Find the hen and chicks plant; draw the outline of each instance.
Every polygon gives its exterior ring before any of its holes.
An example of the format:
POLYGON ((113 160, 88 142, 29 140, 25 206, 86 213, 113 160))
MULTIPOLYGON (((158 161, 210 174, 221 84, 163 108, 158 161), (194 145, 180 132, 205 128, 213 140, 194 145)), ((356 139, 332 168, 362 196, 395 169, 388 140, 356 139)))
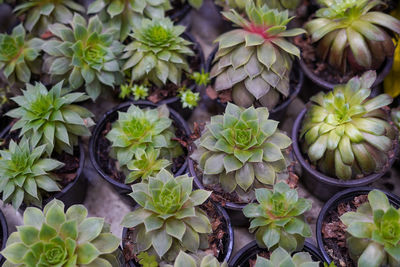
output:
POLYGON ((257 256, 257 261, 256 259, 255 267, 284 267, 288 266, 295 267, 319 267, 320 263, 313 260, 311 255, 307 252, 298 252, 292 256, 284 249, 279 247, 271 253, 270 258, 271 259, 267 259, 263 257, 257 256))
MULTIPOLYGON (((254 2, 257 6, 261 6, 266 5, 269 7, 273 9, 279 9, 277 10, 283 11, 287 9, 289 10, 293 10, 297 8, 300 4, 300 0, 250 0, 250 1, 254 2)), ((249 1, 249 0, 216 0, 215 3, 220 6, 227 10, 233 9, 240 13, 244 13, 245 12, 246 6, 249 1)))

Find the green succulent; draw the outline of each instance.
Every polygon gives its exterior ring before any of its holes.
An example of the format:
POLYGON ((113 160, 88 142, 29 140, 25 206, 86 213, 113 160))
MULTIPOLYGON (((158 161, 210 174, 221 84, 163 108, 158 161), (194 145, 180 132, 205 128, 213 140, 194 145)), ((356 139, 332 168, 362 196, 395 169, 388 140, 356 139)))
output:
POLYGON ((329 264, 326 262, 324 262, 324 267, 337 267, 335 263, 333 261, 329 264))
POLYGON ((187 59, 188 56, 193 56, 194 54, 190 47, 192 43, 179 36, 185 31, 185 26, 176 25, 168 18, 149 20, 144 18, 141 24, 136 25, 132 35, 133 41, 125 47, 125 52, 122 58, 126 60, 122 70, 131 72, 131 82, 150 82, 159 87, 161 87, 169 81, 177 85, 180 85, 183 72, 190 72, 189 65, 187 59))
POLYGON ((135 102, 136 101, 141 99, 145 99, 148 95, 148 93, 149 89, 145 86, 143 85, 139 85, 135 84, 132 89, 132 93, 134 97, 135 102))
POLYGON ((90 4, 88 8, 88 14, 97 14, 98 12, 102 21, 110 23, 114 27, 120 29, 120 40, 123 41, 127 38, 129 34, 135 27, 135 25, 139 25, 144 18, 162 18, 167 10, 171 9, 170 0, 158 0, 154 1, 148 0, 96 0, 90 4))
POLYGON ((198 207, 207 200, 211 193, 204 190, 198 190, 192 191, 193 178, 186 175, 175 177, 163 168, 155 177, 148 177, 148 183, 140 183, 132 185, 132 193, 129 195, 141 206, 134 211, 127 214, 122 221, 122 226, 129 228, 134 227, 134 235, 136 238, 136 244, 135 248, 137 252, 148 251, 152 254, 156 254, 161 258, 172 261, 176 258, 180 250, 196 253, 198 249, 206 249, 208 246, 207 236, 212 232, 210 221, 206 213, 198 207))
POLYGON ((204 71, 204 69, 202 69, 201 72, 195 72, 189 77, 193 80, 194 80, 197 85, 201 86, 205 86, 209 84, 210 82, 210 73, 204 71))
MULTIPOLYGON (((271 8, 273 9, 277 9, 283 11, 287 9, 291 10, 295 9, 299 6, 300 2, 300 0, 250 0, 250 1, 254 2, 257 6, 261 6, 266 5, 271 8)), ((220 6, 227 10, 233 9, 240 13, 245 12, 245 10, 246 6, 249 1, 249 0, 216 0, 215 3, 220 6)))
POLYGON ((209 254, 202 258, 203 259, 199 262, 191 256, 188 254, 182 251, 180 251, 173 265, 165 264, 167 265, 161 265, 161 267, 228 267, 228 264, 225 262, 221 264, 218 261, 214 256, 209 254))
POLYGON ((365 73, 360 77, 354 77, 346 84, 336 86, 333 91, 326 93, 319 93, 311 98, 311 104, 304 118, 299 138, 304 152, 312 164, 325 174, 345 180, 358 178, 382 170, 388 161, 388 152, 392 149, 393 143, 397 136, 397 132, 390 122, 390 117, 383 108, 392 102, 392 98, 385 93, 370 99, 371 88, 377 75, 373 70, 365 73))
POLYGON ((79 4, 72 0, 28 0, 23 0, 14 10, 17 16, 26 15, 24 21, 24 25, 27 30, 34 33, 39 35, 45 33, 48 29, 49 25, 56 23, 69 24, 72 20, 75 12, 85 13, 85 8, 79 4))
POLYGON ((124 84, 120 86, 120 89, 119 98, 124 99, 128 98, 132 93, 132 86, 128 84, 124 84))
POLYGON ((46 41, 42 48, 48 55, 44 63, 44 70, 51 75, 52 79, 56 81, 63 79, 67 80, 70 86, 74 89, 84 86, 89 96, 95 100, 105 88, 111 88, 122 83, 122 73, 120 67, 120 63, 119 56, 122 52, 123 48, 122 44, 115 40, 115 34, 118 30, 114 28, 104 28, 102 24, 97 16, 90 18, 88 24, 82 16, 75 14, 70 27, 60 24, 55 24, 48 27, 55 38, 46 41))
POLYGON ((400 107, 396 108, 391 111, 391 117, 393 122, 397 128, 398 129, 400 130, 400 107))
POLYGON ((24 201, 27 205, 34 204, 40 207, 42 202, 41 191, 48 192, 55 192, 61 190, 57 184, 56 178, 51 172, 65 165, 57 160, 43 157, 45 149, 45 145, 34 147, 30 146, 29 141, 23 137, 19 144, 16 143, 11 139, 8 149, 0 150, 0 191, 4 203, 12 203, 13 207, 17 210, 24 201))
POLYGON ((346 241, 346 245, 349 250, 351 258, 360 266, 367 267, 376 267, 385 266, 392 267, 400 265, 400 210, 390 205, 388 198, 382 191, 376 190, 372 190, 368 195, 368 201, 357 208, 357 212, 347 212, 339 218, 345 224, 348 237, 346 241))
POLYGON ((192 109, 197 106, 200 99, 200 95, 197 91, 197 93, 195 93, 190 89, 185 89, 185 88, 182 90, 180 90, 178 95, 181 101, 182 105, 183 108, 187 108, 192 109))
POLYGON ((240 106, 249 107, 254 104, 265 106, 271 110, 283 99, 288 98, 290 91, 289 77, 292 69, 293 56, 300 57, 300 50, 285 38, 305 33, 303 29, 295 28, 287 30, 287 24, 294 17, 288 18, 288 10, 281 12, 275 9, 270 9, 265 5, 261 7, 256 6, 252 1, 246 7, 247 20, 234 10, 222 13, 226 18, 240 28, 225 33, 216 40, 219 44, 218 51, 214 59, 214 64, 211 71, 211 78, 215 78, 214 90, 219 91, 231 89, 233 102, 240 106))
POLYGON ((120 266, 115 253, 120 243, 120 239, 110 233, 110 226, 104 222, 104 218, 99 218, 95 217, 87 218, 88 210, 82 205, 72 205, 64 214, 64 204, 60 201, 55 199, 45 206, 43 212, 39 209, 30 207, 25 210, 23 217, 24 225, 17 227, 17 232, 12 233, 8 239, 6 248, 1 252, 6 259, 4 267, 19 266, 34 266, 38 267, 53 266, 63 267, 80 266, 95 267, 106 266, 120 266))
POLYGON ((258 256, 256 262, 255 267, 283 267, 287 266, 298 267, 320 267, 319 263, 313 260, 311 255, 307 252, 299 252, 293 255, 293 257, 283 248, 280 247, 272 252, 269 260, 265 258, 258 256))
POLYGON ((334 67, 343 72, 357 66, 366 69, 378 69, 384 61, 386 57, 391 57, 394 53, 394 44, 388 31, 395 33, 400 34, 400 21, 389 15, 378 11, 370 11, 376 6, 382 4, 382 1, 361 0, 321 0, 321 5, 326 6, 316 12, 316 18, 306 24, 305 28, 311 36, 312 42, 318 43, 318 47, 317 51, 320 57, 334 67), (349 64, 354 66, 349 68, 349 64))
POLYGON ((199 139, 194 142, 198 149, 192 154, 192 158, 198 163, 198 168, 203 171, 203 184, 219 183, 225 192, 231 192, 236 191, 241 198, 250 201, 254 198, 254 188, 269 186, 273 185, 277 181, 288 178, 288 169, 289 161, 287 148, 291 145, 291 139, 277 129, 278 122, 268 119, 269 113, 266 108, 257 108, 251 107, 247 109, 242 108, 228 102, 224 115, 213 116, 199 139))
POLYGON ((304 213, 311 209, 312 204, 310 200, 298 197, 298 193, 295 189, 291 189, 288 184, 281 182, 276 184, 272 190, 264 188, 256 189, 256 198, 259 203, 252 203, 245 206, 243 212, 246 217, 250 218, 251 222, 249 229, 251 233, 255 232, 256 241, 260 247, 267 247, 270 252, 278 247, 283 247, 287 252, 299 251, 303 248, 306 237, 311 237, 311 231, 310 227, 305 220, 304 213))
POLYGON ((26 90, 22 90, 23 95, 11 98, 19 107, 8 112, 6 115, 19 120, 14 124, 11 130, 20 130, 20 136, 24 136, 28 138, 33 147, 39 145, 46 144, 45 151, 49 157, 55 149, 58 152, 64 151, 72 155, 74 146, 78 145, 78 138, 81 136, 91 136, 89 128, 95 124, 91 118, 93 115, 90 111, 74 103, 81 102, 89 98, 83 93, 67 93, 62 87, 62 81, 53 87, 48 91, 44 85, 38 82, 34 85, 26 84, 26 90))
POLYGON ((148 253, 146 252, 142 252, 137 255, 138 261, 139 264, 143 267, 157 267, 159 266, 155 255, 148 255, 148 253))
POLYGON ((10 83, 18 82, 29 83, 31 78, 31 73, 40 74, 40 69, 34 64, 40 53, 43 41, 37 38, 32 38, 26 37, 25 30, 21 24, 15 27, 10 35, 6 34, 0 34, 0 69, 3 73, 10 83))

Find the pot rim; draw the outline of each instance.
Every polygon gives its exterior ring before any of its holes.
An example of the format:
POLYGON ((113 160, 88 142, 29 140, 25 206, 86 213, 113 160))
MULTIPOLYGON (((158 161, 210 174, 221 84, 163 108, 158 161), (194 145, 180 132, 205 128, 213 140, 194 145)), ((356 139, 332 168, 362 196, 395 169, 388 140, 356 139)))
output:
MULTIPOLYGON (((375 181, 380 178, 389 170, 396 159, 395 155, 388 162, 389 164, 378 173, 374 173, 359 179, 355 179, 344 181, 337 178, 330 177, 312 168, 310 164, 307 162, 300 149, 298 137, 301 124, 304 117, 308 109, 306 106, 300 113, 296 119, 292 131, 292 144, 295 155, 301 166, 304 169, 317 179, 319 182, 333 186, 342 187, 349 187, 362 186, 367 185, 375 181)), ((397 140, 393 150, 396 156, 399 149, 399 143, 397 140)))
MULTIPOLYGON (((188 2, 186 2, 183 7, 176 12, 170 15, 169 18, 174 21, 175 21, 176 24, 179 24, 190 11, 191 11, 192 7, 188 2)), ((174 10, 173 6, 171 10, 174 10)))
MULTIPOLYGON (((89 155, 93 166, 97 172, 101 177, 114 186, 120 189, 124 190, 131 191, 131 185, 124 184, 117 181, 112 178, 104 172, 97 160, 96 153, 98 146, 98 140, 100 136, 101 132, 105 125, 108 121, 107 119, 113 114, 120 110, 128 107, 132 105, 145 106, 152 108, 156 108, 162 104, 155 104, 148 101, 141 100, 139 101, 128 101, 118 105, 107 111, 100 118, 97 123, 90 139, 89 146, 89 155)), ((187 136, 191 136, 191 132, 185 120, 174 110, 168 106, 167 107, 169 110, 171 119, 177 123, 182 127, 184 132, 187 136)), ((188 156, 188 152, 184 163, 174 176, 181 175, 185 173, 188 164, 187 160, 188 156)))
MULTIPOLYGON (((325 261, 329 263, 332 261, 328 254, 326 252, 324 248, 324 244, 322 234, 322 224, 328 212, 343 200, 350 197, 364 194, 368 194, 368 193, 377 188, 363 186, 365 187, 359 187, 351 188, 341 191, 337 193, 326 202, 322 208, 318 216, 316 224, 316 238, 318 246, 321 252, 321 254, 325 261)), ((385 190, 377 189, 384 193, 388 196, 389 202, 392 204, 397 204, 397 206, 400 206, 400 197, 396 195, 385 190)))

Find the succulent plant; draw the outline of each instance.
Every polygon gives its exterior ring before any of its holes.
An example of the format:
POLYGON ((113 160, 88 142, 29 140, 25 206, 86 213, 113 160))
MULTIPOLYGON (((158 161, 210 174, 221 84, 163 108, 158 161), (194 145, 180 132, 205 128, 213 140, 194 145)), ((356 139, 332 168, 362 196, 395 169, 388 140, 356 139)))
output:
POLYGON ((368 71, 360 77, 354 77, 346 84, 336 86, 333 91, 326 93, 319 93, 311 98, 312 103, 307 112, 302 123, 302 127, 299 137, 303 150, 312 164, 325 174, 345 180, 357 178, 382 170, 388 161, 388 153, 392 148, 398 132, 390 123, 390 116, 383 108, 392 102, 392 98, 384 93, 370 99, 371 90, 370 88, 375 80, 377 74, 373 71, 368 71))
POLYGON ((32 72, 38 74, 40 73, 40 68, 37 68, 34 63, 40 53, 43 41, 37 38, 32 38, 26 37, 25 30, 22 25, 15 27, 10 35, 6 34, 0 34, 0 69, 11 84, 17 81, 27 83, 30 81, 32 72))
POLYGON ((194 142, 198 149, 192 154, 192 158, 199 164, 198 168, 203 171, 203 183, 207 184, 214 183, 219 183, 225 192, 231 192, 236 191, 240 197, 249 201, 254 197, 254 188, 269 186, 273 185, 277 181, 287 178, 289 161, 287 148, 291 145, 291 139, 277 129, 278 122, 268 119, 269 114, 267 109, 262 107, 256 109, 252 107, 244 109, 228 102, 224 115, 213 116, 210 123, 206 125, 206 129, 202 134, 201 138, 194 142))
POLYGON ((182 105, 183 108, 187 108, 192 109, 197 106, 200 99, 200 93, 197 92, 195 93, 190 89, 183 88, 183 90, 180 90, 178 94, 179 97, 181 101, 182 105))
POLYGON ((139 264, 143 267, 158 267, 159 265, 158 263, 155 255, 150 255, 146 252, 142 252, 137 255, 138 261, 139 264))
POLYGON ((45 33, 48 29, 49 25, 56 23, 69 24, 72 20, 75 12, 85 13, 85 8, 79 4, 72 0, 65 0, 61 1, 57 0, 31 0, 29 1, 21 1, 22 3, 17 6, 14 11, 18 16, 22 15, 26 15, 24 21, 24 25, 26 29, 30 32, 34 32, 39 35, 45 33))
POLYGON ((190 72, 190 70, 187 59, 188 56, 193 56, 194 54, 190 47, 191 43, 179 36, 185 31, 185 27, 178 25, 174 26, 173 22, 169 18, 151 19, 143 19, 141 24, 138 24, 131 35, 133 41, 126 46, 122 58, 126 60, 122 70, 131 72, 131 82, 150 82, 159 87, 161 87, 169 81, 179 86, 181 80, 183 71, 190 72))
POLYGON ((26 136, 33 147, 39 145, 46 144, 45 151, 49 157, 55 149, 58 152, 64 151, 73 155, 73 147, 78 145, 78 136, 91 136, 89 128, 95 124, 91 118, 94 115, 88 110, 78 105, 72 104, 89 99, 84 93, 66 93, 62 86, 63 81, 54 86, 48 91, 46 87, 39 82, 34 85, 26 84, 26 90, 22 90, 23 95, 11 98, 19 107, 8 112, 6 115, 15 118, 19 119, 13 126, 11 130, 16 130, 20 129, 20 136, 26 136))
POLYGON ((27 204, 34 204, 40 207, 42 202, 41 191, 48 192, 55 192, 61 190, 57 184, 56 177, 50 172, 63 166, 63 163, 53 159, 42 157, 45 150, 45 145, 34 147, 31 146, 26 138, 22 138, 19 144, 11 140, 9 144, 8 150, 0 150, 0 191, 4 203, 11 203, 16 210, 20 207, 23 202, 27 204))
POLYGON ((205 86, 209 84, 210 82, 210 73, 204 71, 204 69, 202 69, 201 72, 195 72, 189 77, 193 80, 194 80, 197 85, 201 86, 205 86))
POLYGON ((245 19, 234 10, 227 12, 222 12, 224 16, 240 28, 225 33, 216 40, 219 44, 218 51, 214 59, 214 64, 211 71, 211 78, 216 78, 214 86, 216 91, 220 91, 232 89, 232 96, 233 102, 240 106, 248 107, 256 103, 267 107, 271 110, 283 99, 289 96, 290 91, 289 78, 292 66, 293 56, 300 57, 300 52, 298 48, 287 40, 286 37, 296 36, 305 32, 304 30, 297 28, 287 30, 287 24, 292 18, 288 18, 288 11, 279 12, 277 9, 270 9, 265 5, 261 7, 257 7, 253 2, 249 2, 246 8, 246 13, 249 20, 245 19))
POLYGON ((299 267, 320 267, 319 262, 314 261, 311 256, 308 252, 299 252, 293 255, 293 257, 283 248, 279 247, 270 254, 270 259, 268 259, 258 256, 256 262, 255 267, 282 267, 286 266, 299 267))
POLYGON ((391 111, 391 117, 393 122, 399 131, 400 129, 400 107, 396 108, 391 111))
MULTIPOLYGON (((126 165, 132 160, 136 159, 137 154, 152 148, 160 150, 159 156, 170 161, 183 153, 182 149, 178 142, 171 139, 175 137, 175 130, 172 121, 169 117, 169 110, 165 104, 154 109, 142 109, 132 104, 126 112, 119 112, 118 119, 112 126, 111 130, 106 137, 112 144, 112 154, 118 161, 121 167, 126 165)), ((163 162, 161 165, 165 165, 163 162)))
POLYGON ((192 187, 193 179, 186 174, 175 178, 171 173, 163 169, 154 177, 148 177, 148 183, 139 183, 132 185, 132 193, 129 195, 141 206, 134 211, 127 214, 122 221, 122 226, 130 228, 134 227, 134 235, 136 239, 136 244, 135 248, 138 252, 147 251, 169 261, 173 261, 181 250, 195 253, 199 249, 206 249, 208 246, 207 235, 212 231, 210 222, 207 214, 198 207, 207 200, 211 193, 204 190, 198 190, 192 191, 192 187))
POLYGON ((390 205, 388 198, 382 191, 376 190, 372 190, 368 195, 368 201, 357 208, 357 212, 347 212, 339 218, 345 224, 348 237, 346 241, 346 247, 349 249, 350 255, 355 262, 357 262, 358 266, 373 267, 387 266, 392 267, 400 265, 400 211, 396 208, 390 205))
POLYGON ((161 267, 228 267, 228 264, 225 262, 221 264, 218 261, 214 256, 209 254, 202 258, 200 262, 196 261, 193 257, 186 253, 182 251, 180 251, 174 263, 174 265, 164 264, 166 265, 161 265, 161 267))
POLYGON ((104 222, 104 218, 99 218, 95 217, 87 218, 88 210, 82 205, 73 205, 64 213, 64 204, 60 201, 55 199, 45 206, 43 212, 39 209, 30 207, 26 209, 23 216, 24 226, 17 226, 17 231, 10 235, 5 249, 1 252, 6 259, 4 266, 57 266, 62 267, 73 266, 77 266, 81 267, 86 266, 120 266, 120 265, 114 253, 118 248, 120 239, 110 233, 110 226, 104 222))
POLYGON ((318 42, 318 47, 317 51, 320 57, 334 67, 343 72, 350 68, 349 63, 354 67, 366 69, 378 69, 387 57, 393 56, 394 50, 394 45, 388 30, 395 33, 400 34, 400 21, 389 15, 376 11, 371 11, 374 7, 381 4, 381 1, 359 0, 319 0, 325 6, 316 12, 316 18, 308 22, 305 26, 314 43, 318 42))
MULTIPOLYGON (((260 6, 267 5, 269 8, 274 9, 282 10, 289 9, 289 10, 297 8, 300 3, 300 0, 250 0, 253 2, 258 6, 260 6)), ((250 1, 246 0, 216 0, 215 3, 220 6, 227 10, 233 9, 240 13, 245 12, 246 5, 250 1)))
POLYGON ((142 99, 144 99, 148 96, 148 92, 149 90, 146 86, 142 85, 140 85, 134 84, 132 88, 132 93, 135 101, 142 99))
POLYGON ((164 0, 152 1, 148 0, 96 0, 90 4, 88 8, 88 14, 95 14, 99 13, 100 18, 105 22, 109 22, 114 27, 120 29, 120 40, 123 41, 127 38, 129 34, 135 27, 135 25, 139 25, 144 18, 162 18, 167 10, 171 9, 170 0, 164 0))
POLYGON ((311 231, 310 227, 305 220, 304 213, 311 209, 312 203, 307 199, 299 198, 296 190, 290 188, 288 184, 281 182, 276 184, 272 190, 264 188, 256 189, 256 198, 259 203, 252 203, 245 206, 243 212, 246 217, 250 218, 251 222, 249 229, 252 234, 254 231, 257 243, 260 247, 267 247, 270 252, 278 247, 283 247, 287 252, 299 251, 303 248, 305 237, 311 237, 311 231))
POLYGON ((115 35, 118 29, 112 28, 104 28, 102 24, 97 16, 90 18, 88 24, 82 16, 75 14, 70 27, 60 24, 49 25, 49 29, 55 37, 45 42, 42 48, 48 55, 44 63, 44 70, 51 75, 53 81, 57 81, 61 79, 67 80, 72 88, 76 89, 84 85, 89 96, 94 100, 98 97, 103 89, 113 87, 122 83, 122 73, 120 67, 120 63, 119 56, 123 49, 122 44, 115 40, 115 35))

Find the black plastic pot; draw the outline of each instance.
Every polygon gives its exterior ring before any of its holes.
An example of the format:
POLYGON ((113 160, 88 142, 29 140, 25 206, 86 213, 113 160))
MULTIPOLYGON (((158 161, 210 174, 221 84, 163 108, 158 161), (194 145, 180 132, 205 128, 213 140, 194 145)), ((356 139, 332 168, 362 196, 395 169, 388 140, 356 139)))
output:
MULTIPOLYGON (((275 120, 281 120, 286 115, 287 109, 290 104, 297 96, 301 90, 304 82, 304 74, 298 66, 298 61, 295 59, 292 69, 293 72, 298 81, 298 83, 295 88, 290 88, 290 94, 288 98, 273 109, 269 111, 269 118, 275 120)), ((206 64, 206 72, 210 72, 212 68, 212 64, 215 56, 218 50, 218 46, 213 49, 213 50, 207 59, 206 64)), ((217 97, 216 101, 221 107, 222 112, 224 109, 225 111, 226 103, 222 103, 217 97)))
MULTIPOLYGON (((89 149, 90 159, 93 165, 96 170, 107 182, 111 184, 116 191, 125 198, 122 199, 126 200, 130 204, 134 204, 133 199, 127 195, 132 191, 131 186, 117 181, 112 178, 100 167, 99 160, 99 156, 97 152, 99 139, 103 130, 108 122, 112 122, 118 119, 118 111, 125 111, 133 104, 138 106, 141 108, 148 108, 146 107, 155 108, 159 106, 159 105, 152 103, 148 101, 128 101, 117 106, 105 113, 97 123, 90 140, 89 149)), ((185 120, 173 109, 169 108, 171 118, 177 125, 177 127, 181 128, 188 137, 191 133, 190 130, 185 120)), ((175 173, 176 177, 185 173, 187 169, 187 159, 182 167, 175 173)))
MULTIPOLYGON (((365 186, 370 184, 382 177, 387 171, 389 171, 396 158, 395 156, 391 158, 386 166, 380 172, 369 175, 363 178, 344 181, 339 179, 327 176, 313 168, 302 154, 299 142, 299 133, 303 118, 308 108, 304 108, 298 116, 294 124, 292 131, 292 135, 293 147, 295 155, 302 168, 302 173, 301 180, 303 183, 312 194, 321 200, 325 201, 338 192, 347 188, 351 188, 365 186)), ((397 155, 399 147, 398 141, 394 149, 394 155, 397 155)))
MULTIPOLYGON (((253 241, 248 244, 239 250, 229 263, 229 267, 247 267, 249 266, 248 261, 252 258, 261 252, 265 251, 266 249, 265 248, 261 248, 257 245, 256 241, 253 241)), ((313 260, 322 262, 320 264, 321 267, 323 266, 323 258, 321 255, 319 250, 314 245, 307 241, 306 241, 304 245, 303 252, 308 252, 312 256, 313 260)))
MULTIPOLYGON (((5 248, 8 237, 8 227, 6 219, 4 215, 0 209, 0 228, 2 241, 0 245, 1 245, 0 250, 1 251, 5 248)), ((0 253, 0 266, 3 264, 5 260, 3 256, 0 253)))
MULTIPOLYGON (((369 187, 357 187, 353 188, 350 188, 342 191, 336 194, 327 202, 325 204, 322 208, 318 217, 316 225, 316 235, 317 243, 324 261, 329 263, 333 260, 329 256, 324 247, 324 240, 322 234, 322 225, 326 217, 331 210, 336 209, 339 204, 342 203, 352 201, 354 197, 362 195, 366 195, 375 188, 369 187)), ((400 197, 391 193, 387 192, 383 190, 379 190, 386 194, 388 198, 390 203, 398 209, 400 206, 400 197)))
MULTIPOLYGON (((232 254, 234 243, 234 232, 232 226, 231 219, 228 215, 224 208, 223 208, 218 204, 214 202, 211 201, 214 205, 220 216, 224 218, 227 226, 226 232, 228 235, 227 239, 224 242, 224 253, 217 259, 221 262, 225 261, 228 262, 232 254)), ((132 260, 128 262, 128 263, 130 267, 140 267, 140 264, 133 260, 132 260)), ((122 240, 126 239, 128 229, 124 227, 122 235, 122 240)), ((139 205, 138 204, 135 208, 135 209, 139 207, 139 205)), ((124 245, 124 241, 123 244, 123 248, 125 248, 124 245)))
MULTIPOLYGON (((51 195, 49 198, 43 199, 42 204, 42 208, 52 200, 57 199, 63 202, 66 209, 71 206, 75 204, 82 204, 85 200, 88 184, 88 182, 84 174, 83 170, 85 162, 85 154, 83 144, 79 138, 79 166, 76 172, 76 178, 70 183, 66 186, 60 191, 56 193, 51 195)), ((5 137, 11 129, 12 125, 11 124, 0 133, 0 139, 5 137)), ((23 211, 28 207, 23 203, 20 208, 21 211, 23 211)))
POLYGON ((191 10, 192 8, 188 2, 186 1, 184 5, 180 9, 174 8, 169 12, 166 13, 169 14, 170 19, 176 23, 177 24, 181 24, 187 27, 190 27, 191 21, 186 20, 186 17, 191 10))

